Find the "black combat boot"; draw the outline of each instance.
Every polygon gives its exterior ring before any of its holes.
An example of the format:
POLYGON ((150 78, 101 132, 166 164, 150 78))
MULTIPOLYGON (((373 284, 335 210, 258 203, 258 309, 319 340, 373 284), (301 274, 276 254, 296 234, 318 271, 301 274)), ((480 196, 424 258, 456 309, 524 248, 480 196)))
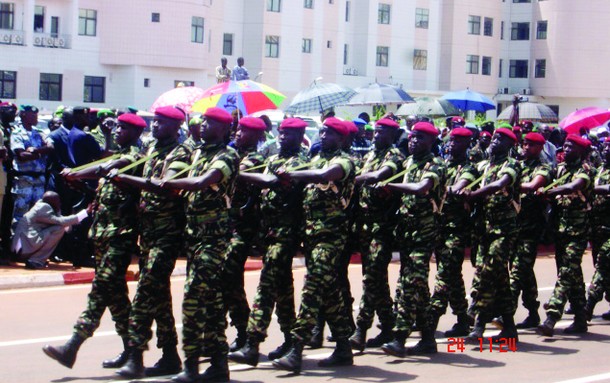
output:
POLYGON ((184 368, 182 372, 172 378, 172 382, 185 383, 193 383, 200 382, 201 378, 199 374, 199 355, 195 355, 189 357, 185 359, 184 364, 184 368))
POLYGON ((434 336, 434 331, 432 328, 428 328, 421 331, 421 339, 415 346, 407 348, 407 355, 421 355, 434 354, 438 352, 437 347, 437 343, 434 336))
POLYGON ((537 333, 548 337, 552 337, 554 333, 554 328, 557 320, 551 317, 547 316, 547 318, 542 324, 537 327, 537 333))
POLYGON ((308 343, 308 346, 312 349, 318 349, 322 347, 323 346, 324 330, 325 322, 323 321, 319 321, 316 325, 312 330, 312 334, 310 339, 308 343))
POLYGON ((603 313, 601 316, 602 319, 606 320, 610 320, 610 311, 606 311, 608 312, 603 313))
POLYGON ((470 331, 470 326, 471 318, 465 313, 461 313, 463 314, 458 314, 457 318, 457 322, 452 326, 452 328, 443 334, 447 337, 463 337, 468 335, 470 331))
POLYGON ((540 317, 536 309, 531 311, 529 311, 529 313, 527 317, 521 322, 516 325, 517 330, 518 329, 525 329, 536 328, 540 323, 540 317))
POLYGON ((473 343, 477 343, 479 342, 479 338, 482 338, 484 333, 487 321, 487 319, 479 315, 475 320, 475 324, 472 330, 467 336, 466 340, 467 340, 473 343))
POLYGON ((323 367, 345 366, 349 366, 353 365, 353 355, 349 340, 345 338, 336 340, 336 347, 332 354, 327 358, 323 359, 318 362, 318 366, 323 367))
POLYGON ((583 307, 578 309, 574 308, 575 314, 573 323, 563 330, 565 334, 580 334, 588 332, 588 325, 587 323, 586 314, 583 307))
POLYGON ((349 339, 349 342, 351 346, 351 348, 360 352, 363 352, 366 346, 366 339, 367 329, 366 329, 362 327, 357 327, 352 335, 349 339))
POLYGON ((366 347, 373 348, 380 347, 385 344, 394 340, 394 335, 392 331, 392 326, 385 326, 385 325, 381 327, 381 332, 377 336, 366 341, 366 347))
POLYGON ((503 328, 499 334, 492 337, 492 341, 498 341, 503 338, 508 339, 514 339, 516 343, 518 340, 518 335, 517 328, 514 322, 514 318, 512 314, 503 314, 502 317, 503 324, 503 328))
POLYGON ((273 360, 272 363, 275 367, 285 370, 291 371, 298 374, 301 370, 302 365, 302 361, 303 343, 297 340, 293 340, 293 344, 287 354, 282 357, 278 359, 273 360))
POLYGON ((131 348, 130 348, 128 339, 124 337, 123 342, 124 350, 113 359, 104 360, 102 364, 103 368, 118 368, 122 367, 127 361, 131 348))
POLYGON ((70 368, 72 368, 76 360, 77 354, 80 347, 85 339, 73 334, 66 344, 62 346, 56 347, 49 345, 45 345, 43 348, 43 352, 48 356, 53 359, 54 359, 64 366, 70 368))
POLYGON ((154 366, 145 369, 145 375, 149 377, 169 375, 178 374, 182 369, 182 365, 180 357, 179 357, 176 345, 172 345, 163 347, 163 353, 161 358, 156 362, 154 366))
POLYGON ((272 351, 268 354, 268 358, 270 361, 281 358, 283 356, 289 351, 293 344, 292 339, 290 332, 285 332, 284 335, 284 343, 283 343, 278 347, 274 350, 272 351))
POLYGON ((228 356, 230 360, 238 363, 245 364, 252 366, 257 366, 259 359, 259 342, 252 339, 248 339, 245 346, 238 350, 234 352, 230 352, 228 356))
POLYGON ((402 333, 397 333, 392 341, 389 342, 382 345, 381 348, 386 354, 398 357, 405 357, 407 352, 406 347, 405 349, 406 334, 402 333))
POLYGON ((119 369, 116 373, 121 376, 130 379, 137 379, 145 377, 144 373, 145 371, 143 363, 143 350, 137 349, 132 349, 130 353, 127 361, 123 367, 119 369))
POLYGON ((236 351, 240 349, 246 345, 247 339, 247 328, 245 327, 241 327, 241 326, 237 328, 237 336, 233 343, 229 346, 229 351, 232 352, 236 351))
POLYGON ((211 364, 204 373, 200 375, 201 382, 226 382, 230 381, 230 375, 227 356, 226 354, 214 354, 211 358, 211 364))
POLYGON ((591 322, 593 314, 595 306, 596 306, 597 302, 590 298, 588 298, 588 299, 585 306, 585 310, 586 320, 591 322))

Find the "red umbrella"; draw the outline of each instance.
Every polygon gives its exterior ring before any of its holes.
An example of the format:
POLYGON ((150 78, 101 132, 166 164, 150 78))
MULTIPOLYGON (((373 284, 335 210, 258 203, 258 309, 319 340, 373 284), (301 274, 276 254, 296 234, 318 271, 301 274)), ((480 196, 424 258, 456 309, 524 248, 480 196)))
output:
POLYGON ((569 134, 579 134, 581 129, 584 129, 588 131, 592 128, 602 125, 610 119, 610 111, 608 110, 596 107, 589 107, 580 109, 573 112, 567 116, 560 122, 559 127, 565 130, 569 134))
POLYGON ((187 113, 191 113, 191 108, 193 104, 204 96, 204 90, 200 88, 191 86, 187 87, 178 87, 170 90, 160 95, 151 106, 150 111, 154 112, 156 108, 164 106, 176 106, 183 110, 187 113))

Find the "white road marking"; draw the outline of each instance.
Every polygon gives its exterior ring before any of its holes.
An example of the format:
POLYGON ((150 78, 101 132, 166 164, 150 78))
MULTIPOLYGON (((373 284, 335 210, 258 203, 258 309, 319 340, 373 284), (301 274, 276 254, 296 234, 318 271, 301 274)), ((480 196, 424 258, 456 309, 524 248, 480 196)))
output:
POLYGON ((606 374, 602 374, 585 377, 568 380, 561 381, 555 383, 583 383, 596 382, 601 381, 610 380, 610 373, 604 373, 606 374))

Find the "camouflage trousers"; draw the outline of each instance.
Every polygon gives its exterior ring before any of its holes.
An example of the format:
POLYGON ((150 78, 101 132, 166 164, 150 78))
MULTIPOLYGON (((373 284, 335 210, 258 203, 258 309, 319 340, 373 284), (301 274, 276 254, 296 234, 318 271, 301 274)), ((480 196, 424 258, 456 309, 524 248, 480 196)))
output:
POLYGON ((198 356, 204 344, 204 334, 210 352, 214 355, 226 355, 229 350, 225 333, 226 325, 226 318, 223 301, 223 270, 229 231, 226 218, 204 223, 197 222, 197 216, 188 216, 187 220, 190 230, 187 239, 189 251, 190 263, 184 290, 184 298, 182 307, 183 323, 183 348, 186 358, 198 356))
POLYGON ((517 245, 517 250, 512 261, 512 266, 510 272, 510 286, 513 297, 516 311, 519 295, 522 294, 522 298, 523 306, 529 311, 536 311, 539 307, 537 282, 534 270, 535 261, 536 261, 539 238, 531 238, 519 237, 517 245))
POLYGON ((19 220, 26 214, 33 205, 41 199, 44 193, 44 187, 45 181, 43 176, 37 177, 21 176, 17 176, 14 180, 12 191, 14 199, 14 203, 13 218, 12 222, 14 227, 19 220))
POLYGON ((610 231, 603 228, 594 227, 592 231, 590 240, 593 252, 597 255, 595 263, 595 270, 588 292, 588 299, 596 303, 600 301, 606 296, 606 300, 610 301, 610 231))
POLYGON ((294 287, 293 283, 292 262, 298 247, 297 242, 288 238, 283 240, 276 240, 269 244, 263 259, 263 265, 257 290, 252 306, 248 323, 248 337, 261 342, 267 337, 267 330, 270 324, 274 305, 281 331, 286 334, 291 331, 295 321, 294 287))
POLYGON ((374 222, 370 221, 364 224, 361 236, 362 247, 363 291, 359 306, 359 312, 356 321, 358 327, 368 329, 372 326, 375 312, 378 316, 381 324, 384 328, 393 328, 395 321, 393 306, 388 279, 388 266, 392 257, 393 232, 394 226, 381 220, 374 222))
POLYGON ((125 276, 133 254, 137 251, 136 237, 132 235, 124 235, 95 240, 96 273, 92 283, 91 291, 88 295, 86 310, 82 312, 74 327, 74 333, 83 339, 91 337, 99 326, 101 318, 106 308, 110 310, 116 331, 121 338, 128 339, 129 319, 131 304, 128 294, 128 289, 125 276))
POLYGON ((435 317, 439 317, 445 314, 448 305, 450 305, 454 315, 458 315, 465 314, 468 306, 464 281, 462 270, 465 254, 465 234, 449 230, 445 230, 441 235, 441 243, 436 247, 435 252, 437 267, 434 289, 431 299, 432 312, 435 317))

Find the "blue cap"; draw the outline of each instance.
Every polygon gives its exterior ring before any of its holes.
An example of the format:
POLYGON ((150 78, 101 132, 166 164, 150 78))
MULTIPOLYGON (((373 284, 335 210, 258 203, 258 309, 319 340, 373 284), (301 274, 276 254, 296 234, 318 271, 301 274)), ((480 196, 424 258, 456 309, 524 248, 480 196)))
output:
POLYGON ((356 118, 352 120, 353 123, 361 125, 366 125, 367 123, 366 121, 360 118, 356 118))

